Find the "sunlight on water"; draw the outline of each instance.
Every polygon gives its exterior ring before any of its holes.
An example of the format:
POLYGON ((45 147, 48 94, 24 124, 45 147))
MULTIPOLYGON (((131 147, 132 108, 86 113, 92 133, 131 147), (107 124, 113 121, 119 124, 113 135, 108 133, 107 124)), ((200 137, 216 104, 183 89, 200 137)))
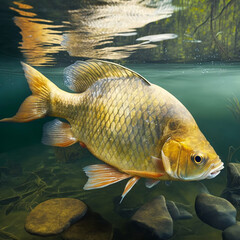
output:
MULTIPOLYGON (((70 56, 107 59, 121 59, 126 58, 139 49, 147 49, 155 47, 157 45, 143 43, 145 44, 137 43, 141 38, 136 39, 135 43, 117 46, 113 44, 115 37, 132 37, 136 35, 135 31, 147 25, 147 24, 171 17, 174 11, 180 9, 173 6, 171 0, 158 1, 154 3, 150 3, 147 1, 134 1, 128 2, 120 1, 108 1, 102 6, 88 4, 83 8, 76 10, 69 10, 67 14, 70 22, 62 21, 62 25, 55 25, 52 20, 39 18, 34 7, 27 4, 22 4, 15 1, 13 3, 19 8, 13 7, 9 8, 17 13, 22 17, 16 16, 14 20, 15 24, 21 29, 22 40, 19 47, 23 52, 25 57, 30 64, 37 66, 54 64, 55 60, 53 54, 58 53, 62 51, 67 50, 70 56), (68 28, 68 31, 62 31, 63 28, 68 28)), ((164 38, 165 40, 175 38, 171 36, 164 38)), ((155 42, 151 36, 152 40, 147 43, 155 42)))
POLYGON ((148 1, 133 1, 129 2, 123 1, 107 1, 108 5, 98 6, 87 6, 87 8, 71 11, 69 11, 71 19, 71 23, 75 28, 72 32, 65 34, 63 44, 71 56, 109 59, 120 59, 129 57, 132 53, 138 49, 143 49, 155 47, 155 45, 147 45, 135 44, 119 46, 110 46, 114 41, 114 36, 135 36, 135 31, 140 28, 152 22, 171 17, 173 12, 177 9, 172 5, 171 0, 165 0, 163 1, 159 1, 154 5, 147 5, 148 1))
POLYGON ((64 25, 52 25, 53 21, 35 18, 33 18, 38 16, 33 12, 28 12, 24 10, 33 9, 33 7, 29 5, 13 2, 21 9, 17 9, 10 6, 10 9, 15 11, 23 17, 16 16, 14 20, 15 24, 21 29, 22 40, 19 47, 23 52, 25 57, 30 64, 37 66, 45 65, 48 63, 54 63, 54 58, 48 54, 57 53, 64 50, 61 46, 62 39, 62 31, 58 29, 64 27, 64 25), (56 29, 58 30, 52 30, 56 29))

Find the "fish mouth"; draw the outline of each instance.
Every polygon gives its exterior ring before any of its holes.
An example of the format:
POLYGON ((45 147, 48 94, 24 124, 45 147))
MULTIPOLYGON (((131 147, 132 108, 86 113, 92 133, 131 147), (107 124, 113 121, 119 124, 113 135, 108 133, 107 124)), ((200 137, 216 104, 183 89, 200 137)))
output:
POLYGON ((223 164, 224 166, 223 162, 219 162, 221 163, 217 164, 217 166, 214 166, 214 167, 207 176, 206 178, 209 179, 211 179, 217 176, 224 167, 223 164))

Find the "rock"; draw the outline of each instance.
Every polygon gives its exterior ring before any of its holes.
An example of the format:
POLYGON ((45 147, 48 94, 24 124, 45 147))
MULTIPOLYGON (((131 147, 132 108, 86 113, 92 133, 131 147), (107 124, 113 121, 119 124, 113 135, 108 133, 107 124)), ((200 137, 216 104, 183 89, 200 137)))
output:
POLYGON ((179 208, 179 214, 180 212, 179 220, 185 220, 193 218, 193 215, 183 208, 179 208))
POLYGON ((232 203, 234 207, 239 208, 240 204, 240 195, 238 193, 234 193, 234 190, 228 189, 230 190, 225 189, 223 193, 222 192, 221 197, 225 198, 227 200, 232 203))
POLYGON ((237 224, 231 226, 227 228, 222 232, 222 236, 223 240, 239 240, 240 238, 240 222, 235 223, 237 224))
POLYGON ((195 203, 195 209, 198 217, 204 222, 215 228, 222 230, 223 230, 230 226, 235 224, 236 222, 236 210, 232 204, 228 201, 225 199, 211 195, 211 194, 202 193, 197 196, 195 203))
POLYGON ((121 194, 120 196, 118 196, 114 197, 113 201, 114 207, 114 211, 122 217, 125 218, 130 219, 133 215, 139 208, 139 206, 132 206, 134 207, 129 206, 129 204, 124 201, 120 204, 119 204, 122 198, 121 194))
POLYGON ((238 208, 240 203, 240 164, 238 163, 229 163, 227 166, 227 186, 226 188, 221 195, 221 196, 231 202, 234 206, 238 208))
POLYGON ((26 221, 25 226, 26 231, 30 233, 42 236, 46 236, 58 234, 62 232, 66 229, 71 225, 80 219, 84 216, 87 210, 87 206, 81 201, 76 199, 68 198, 59 198, 55 199, 51 199, 41 203, 34 208, 27 217, 26 221))
POLYGON ((238 163, 229 163, 227 166, 227 187, 229 188, 238 187, 239 189, 240 183, 240 164, 238 163))
POLYGON ((169 212, 173 220, 178 220, 180 217, 180 213, 178 208, 174 202, 172 201, 166 201, 166 205, 169 212))
POLYGON ((112 225, 100 216, 99 214, 88 211, 88 212, 81 220, 74 224, 69 228, 61 235, 64 240, 111 240, 113 237, 113 230, 112 225))
POLYGON ((131 220, 139 225, 139 226, 147 228, 161 239, 166 239, 170 238, 173 234, 173 221, 168 211, 165 200, 164 196, 161 195, 152 201, 145 204, 135 213, 131 219, 131 220))
POLYGON ((179 207, 172 201, 166 201, 166 204, 169 212, 173 220, 182 220, 191 219, 193 217, 191 213, 188 212, 188 211, 181 207, 179 207))

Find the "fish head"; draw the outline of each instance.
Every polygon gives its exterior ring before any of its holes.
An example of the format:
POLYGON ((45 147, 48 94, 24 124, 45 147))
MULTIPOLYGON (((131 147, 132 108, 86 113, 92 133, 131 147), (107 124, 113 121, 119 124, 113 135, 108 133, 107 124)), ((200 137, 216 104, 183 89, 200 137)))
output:
POLYGON ((167 173, 171 178, 185 181, 189 181, 206 179, 210 179, 216 177, 224 167, 223 168, 223 163, 218 156, 215 151, 209 143, 201 133, 199 137, 190 137, 185 139, 179 138, 169 138, 164 144, 162 150, 162 159, 164 168, 167 173))

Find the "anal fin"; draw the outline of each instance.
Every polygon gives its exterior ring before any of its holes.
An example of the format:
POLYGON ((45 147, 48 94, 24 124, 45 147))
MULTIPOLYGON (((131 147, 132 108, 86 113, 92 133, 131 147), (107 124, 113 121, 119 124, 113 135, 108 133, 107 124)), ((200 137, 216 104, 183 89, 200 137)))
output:
POLYGON ((126 195, 132 188, 137 182, 140 178, 141 177, 136 176, 134 177, 132 177, 127 183, 125 187, 124 192, 123 192, 121 197, 122 197, 120 201, 120 204, 126 195))
POLYGON ((44 125, 42 142, 47 145, 53 146, 64 147, 70 146, 78 141, 73 135, 70 124, 63 122, 57 119, 47 123, 44 125))
POLYGON ((126 179, 130 177, 130 175, 123 173, 120 172, 116 169, 108 165, 104 164, 94 164, 96 165, 92 165, 84 167, 83 169, 88 177, 89 177, 87 182, 84 187, 84 190, 86 190, 102 188, 120 181, 126 179))

